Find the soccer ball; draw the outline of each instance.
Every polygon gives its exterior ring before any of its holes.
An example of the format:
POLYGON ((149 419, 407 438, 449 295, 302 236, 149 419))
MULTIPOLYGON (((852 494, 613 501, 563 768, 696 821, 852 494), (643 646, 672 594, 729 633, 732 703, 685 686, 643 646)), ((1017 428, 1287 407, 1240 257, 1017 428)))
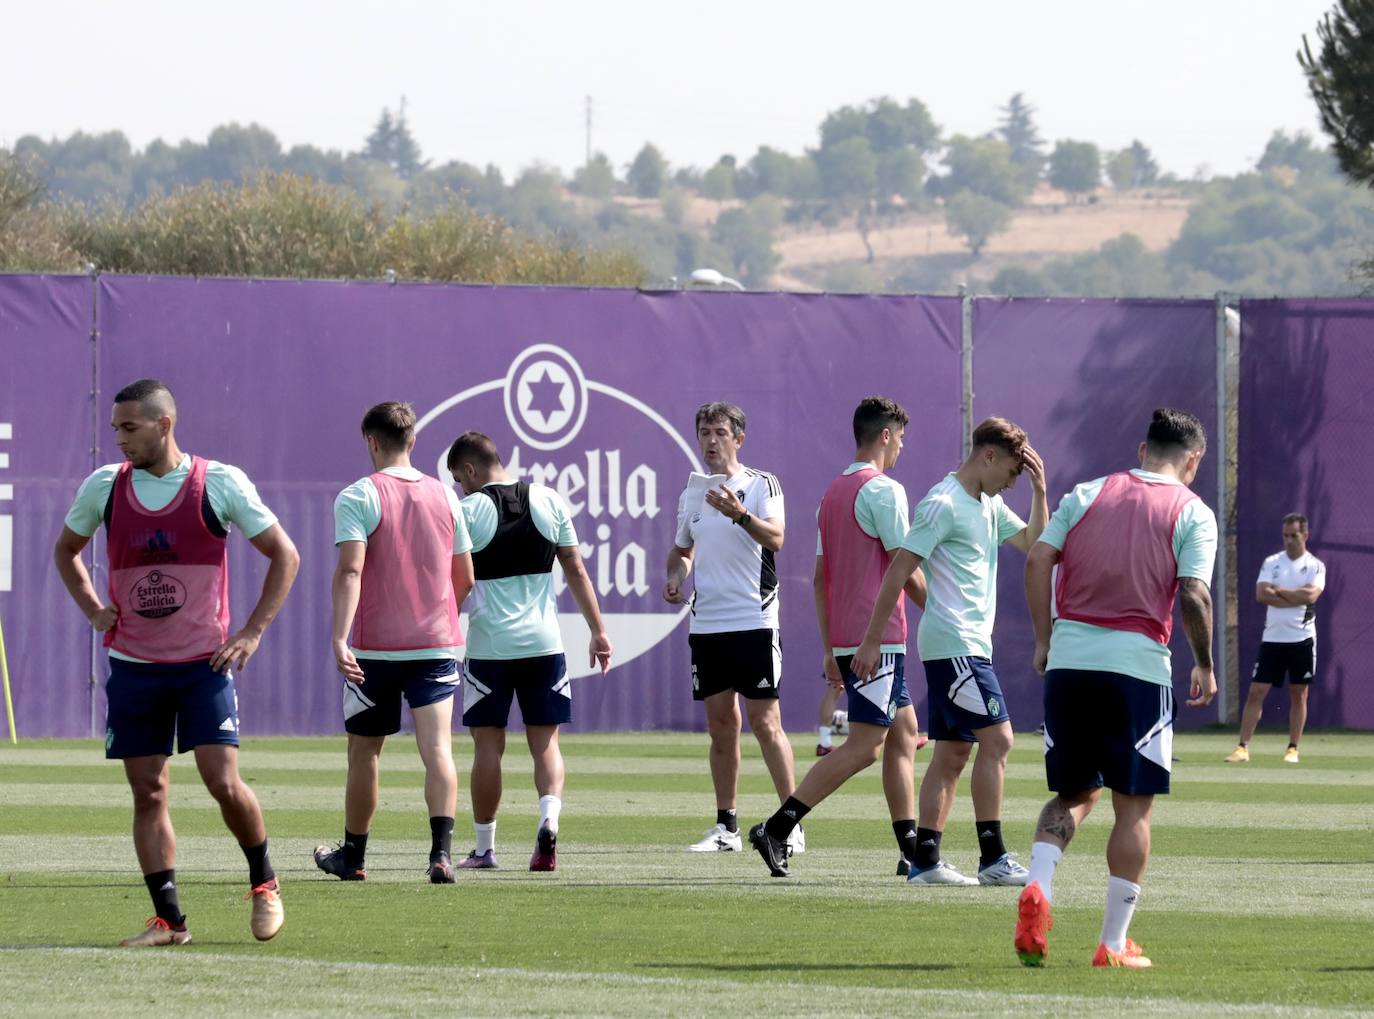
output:
POLYGON ((832 716, 831 723, 832 731, 837 734, 847 734, 849 730, 849 723, 847 711, 841 710, 835 710, 832 716))

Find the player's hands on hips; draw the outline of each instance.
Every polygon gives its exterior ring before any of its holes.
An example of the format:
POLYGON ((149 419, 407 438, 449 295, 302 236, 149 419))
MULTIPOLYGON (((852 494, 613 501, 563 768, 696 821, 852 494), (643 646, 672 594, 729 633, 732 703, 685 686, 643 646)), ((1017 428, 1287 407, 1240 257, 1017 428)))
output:
POLYGON ((676 578, 669 578, 665 583, 662 594, 665 601, 671 604, 684 604, 687 600, 682 590, 683 580, 676 578))
POLYGON ((608 673, 613 653, 613 646, 607 634, 603 631, 593 635, 589 645, 589 666, 599 667, 602 675, 608 673))
POLYGON ((347 645, 346 641, 334 641, 333 647, 337 670, 348 680, 356 684, 365 684, 365 676, 355 657, 347 645))
POLYGON ((97 611, 90 615, 89 622, 93 629, 98 632, 108 632, 115 627, 118 617, 118 610, 112 606, 101 606, 97 611))
POLYGON ((1036 673, 1043 677, 1047 668, 1048 653, 1049 649, 1048 644, 1042 644, 1037 642, 1034 652, 1033 661, 1033 667, 1036 673))
POLYGON ((830 652, 826 652, 823 659, 823 673, 827 685, 840 690, 844 689, 843 677, 834 654, 830 652))
POLYGON ((210 666, 215 671, 223 673, 231 668, 238 669, 244 668, 259 646, 261 635, 250 634, 246 631, 239 631, 221 646, 210 659, 210 666))
POLYGON ((869 680, 876 671, 881 658, 880 643, 866 638, 857 650, 851 665, 851 671, 858 680, 869 680))
POLYGON ((1187 706, 1206 706, 1212 702, 1216 694, 1217 688, 1214 672, 1211 667, 1194 666, 1191 673, 1190 692, 1191 698, 1186 701, 1187 706))
POLYGON ((718 489, 708 490, 705 495, 706 503, 733 521, 737 521, 745 512, 743 504, 735 494, 725 484, 718 489))
POLYGON ((1033 487, 1038 491, 1044 491, 1046 487, 1045 469, 1043 461, 1038 452, 1028 443, 1023 447, 1022 456, 1022 462, 1024 466, 1024 472, 1030 477, 1033 487))

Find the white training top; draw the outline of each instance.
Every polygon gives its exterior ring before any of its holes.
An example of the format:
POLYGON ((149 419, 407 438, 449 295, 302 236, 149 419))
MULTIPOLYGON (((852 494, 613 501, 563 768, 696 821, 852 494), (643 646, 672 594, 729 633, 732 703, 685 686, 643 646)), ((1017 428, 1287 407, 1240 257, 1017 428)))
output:
MULTIPOLYGON (((1266 582, 1281 588, 1299 588, 1311 585, 1325 589, 1325 565, 1308 551, 1296 560, 1290 558, 1285 550, 1265 558, 1256 583, 1266 582)), ((1262 641, 1275 643, 1297 643, 1316 637, 1315 605, 1288 607, 1268 606, 1262 641)))
MULTIPOLYGON (((694 548, 694 589, 689 633, 715 633, 779 628, 778 582, 773 553, 754 540, 745 529, 705 503, 688 518, 685 488, 678 502, 677 548, 694 548)), ((742 466, 726 483, 743 504, 747 512, 761 520, 784 522, 784 504, 781 486, 774 475, 742 466)))

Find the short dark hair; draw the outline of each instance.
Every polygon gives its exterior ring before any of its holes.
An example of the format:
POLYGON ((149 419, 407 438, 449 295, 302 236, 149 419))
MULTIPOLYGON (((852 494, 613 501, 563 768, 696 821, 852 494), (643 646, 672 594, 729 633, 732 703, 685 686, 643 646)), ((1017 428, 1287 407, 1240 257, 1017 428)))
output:
POLYGON ((175 400, 169 387, 160 380, 151 378, 141 378, 123 387, 114 396, 114 403, 138 402, 145 410, 154 409, 175 415, 176 407, 175 400))
POLYGON ((448 470, 452 473, 461 463, 471 462, 483 467, 495 467, 503 464, 495 443, 486 435, 477 431, 468 431, 455 438, 449 449, 446 462, 448 470))
POLYGON ((906 411, 894 401, 885 397, 871 396, 863 399, 854 411, 853 420, 853 431, 856 445, 863 446, 877 439, 885 429, 908 425, 909 417, 906 411))
POLYGON ((1157 408, 1153 413, 1146 437, 1147 453, 1160 459, 1173 460, 1192 452, 1205 451, 1207 444, 1206 430, 1200 420, 1191 413, 1173 408, 1157 408))
POLYGON ((694 429, 699 431, 703 422, 707 423, 723 419, 731 425, 732 432, 735 437, 742 435, 746 429, 746 416, 742 409, 736 405, 724 402, 709 402, 701 406, 696 412, 694 429))
POLYGON ((1284 516, 1282 520, 1282 526, 1286 528, 1290 524, 1296 523, 1300 525, 1302 533, 1310 533, 1308 519, 1304 514, 1293 512, 1284 516))
POLYGON ((998 417, 991 417, 984 420, 974 429, 971 439, 971 447, 991 446, 999 448, 1016 459, 1020 460, 1028 443, 1028 436, 1024 429, 1009 420, 998 417))
POLYGON ((376 439, 380 448, 388 452, 399 452, 409 450, 414 443, 415 435, 416 416, 411 405, 403 402, 387 401, 374 406, 365 413, 361 423, 362 434, 376 439))

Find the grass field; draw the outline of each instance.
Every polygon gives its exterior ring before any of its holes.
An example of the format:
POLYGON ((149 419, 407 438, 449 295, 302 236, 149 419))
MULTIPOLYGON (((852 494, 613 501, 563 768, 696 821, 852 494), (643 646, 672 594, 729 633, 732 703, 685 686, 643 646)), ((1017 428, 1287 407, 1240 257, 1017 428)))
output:
MULTIPOLYGON (((1011 950, 1015 889, 910 888, 893 875, 897 856, 875 768, 856 778, 807 820, 808 848, 787 880, 771 880, 754 853, 690 855, 682 850, 713 822, 703 735, 566 736, 569 778, 555 875, 526 872, 537 813, 522 744, 513 739, 496 851, 505 870, 460 874, 456 887, 423 884, 428 837, 414 746, 397 739, 383 759, 382 805, 372 831, 366 884, 341 884, 314 869, 309 850, 341 835, 343 739, 255 739, 244 747, 241 768, 264 805, 288 916, 281 936, 261 946, 248 933, 245 866, 187 758, 174 761, 173 798, 182 904, 195 940, 191 946, 136 952, 111 947, 151 914, 128 836, 130 812, 121 770, 92 742, 32 742, 0 751, 0 1015, 696 1015, 1253 1014, 1374 1014, 1374 737, 1318 734, 1305 741, 1301 766, 1282 765, 1283 737, 1263 734, 1249 766, 1224 766, 1231 735, 1179 736, 1174 793, 1156 808, 1154 855, 1132 933, 1157 964, 1150 972, 1094 971, 1087 965, 1099 935, 1109 811, 1105 806, 1082 830, 1055 877, 1056 925, 1045 969, 1023 969, 1011 950)), ((1005 827, 1009 847, 1026 852, 1045 793, 1036 737, 1024 736, 1008 772, 1005 827)), ((756 749, 746 737, 740 824, 761 820, 776 803, 756 749)), ((946 859, 973 868, 977 851, 965 785, 945 837, 946 859)), ((455 855, 471 847, 466 795, 460 797, 455 855)), ((797 738, 799 771, 810 765, 813 740, 797 738)), ((461 736, 454 741, 464 782, 471 745, 461 736)))

